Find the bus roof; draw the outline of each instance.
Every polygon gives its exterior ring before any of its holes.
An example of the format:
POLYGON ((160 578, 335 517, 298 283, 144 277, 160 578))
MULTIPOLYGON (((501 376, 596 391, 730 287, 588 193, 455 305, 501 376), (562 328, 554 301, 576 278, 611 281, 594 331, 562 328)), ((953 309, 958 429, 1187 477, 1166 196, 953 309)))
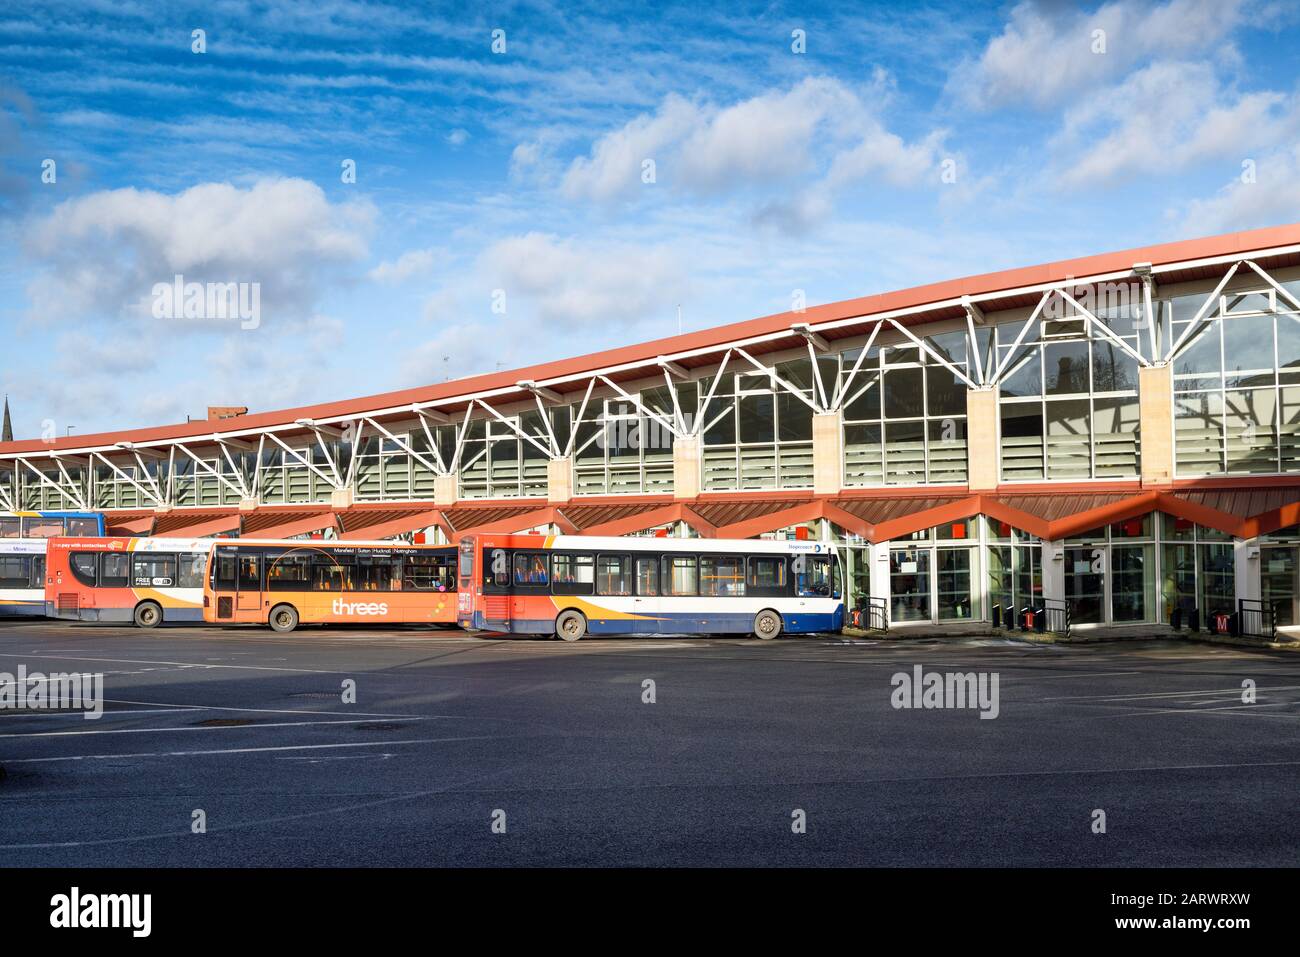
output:
POLYGON ((213 539, 210 543, 222 546, 238 546, 249 545, 262 546, 271 545, 291 547, 344 548, 392 548, 415 549, 454 549, 455 545, 414 544, 401 541, 387 540, 306 539, 277 539, 233 538, 231 539, 213 539))
POLYGON ((77 549, 110 551, 115 550, 146 553, 169 552, 179 552, 208 553, 213 543, 213 539, 160 538, 123 536, 57 536, 49 539, 56 549, 71 550, 77 549))
POLYGON ((664 538, 636 536, 621 537, 570 535, 552 536, 530 535, 499 535, 485 534, 478 537, 490 543, 500 542, 506 546, 519 548, 534 547, 565 550, 625 552, 645 551, 722 554, 730 553, 823 554, 837 551, 833 543, 810 540, 720 539, 696 538, 664 538))

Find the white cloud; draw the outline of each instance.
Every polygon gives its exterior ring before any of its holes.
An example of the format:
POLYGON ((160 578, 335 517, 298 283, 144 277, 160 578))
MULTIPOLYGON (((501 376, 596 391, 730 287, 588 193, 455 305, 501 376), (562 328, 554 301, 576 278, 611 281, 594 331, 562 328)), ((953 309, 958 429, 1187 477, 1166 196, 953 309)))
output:
POLYGON ((269 320, 310 315, 326 289, 346 278, 346 267, 364 259, 375 210, 365 201, 332 203, 317 185, 300 179, 272 179, 243 188, 226 183, 205 183, 175 194, 129 188, 103 191, 66 201, 26 228, 25 252, 39 263, 39 270, 27 287, 32 314, 39 320, 78 318, 116 319, 122 315, 147 315, 152 287, 181 273, 188 282, 260 282, 263 315, 269 320))
POLYGON ((815 164, 812 155, 819 126, 837 141, 859 127, 865 111, 858 97, 838 81, 823 77, 805 79, 787 92, 768 92, 714 113, 704 122, 699 122, 681 146, 678 158, 683 185, 705 191, 727 188, 738 182, 770 182, 808 171, 815 164))
POLYGON ((530 233, 496 242, 481 259, 487 281, 506 293, 508 312, 511 300, 518 298, 542 321, 571 325, 628 323, 657 308, 668 308, 687 271, 678 254, 666 246, 642 246, 618 243, 587 243, 540 233, 530 233))
POLYGON ((454 148, 458 148, 463 145, 469 140, 470 136, 468 132, 462 128, 458 128, 449 132, 445 138, 449 145, 454 148))
POLYGON ((1235 55, 1226 39, 1243 20, 1244 0, 1175 0, 1156 6, 1137 0, 1123 0, 1102 5, 1092 12, 1024 1, 1013 9, 1004 30, 990 41, 978 58, 960 64, 948 80, 948 93, 964 104, 985 108, 1025 103, 1038 107, 1050 106, 1121 80, 1127 70, 1152 58, 1167 57, 1177 58, 1204 51, 1229 58, 1235 55), (1094 52, 1097 30, 1104 31, 1104 52, 1094 52))
POLYGON ((446 255, 445 249, 430 248, 411 250, 404 253, 395 261, 390 262, 386 261, 371 269, 367 275, 371 280, 386 284, 399 284, 413 278, 428 275, 439 261, 445 259, 446 255))
POLYGON ((627 200, 649 188, 687 191, 697 196, 717 196, 736 191, 782 189, 782 194, 761 202, 755 218, 783 225, 811 222, 828 211, 835 192, 854 182, 870 178, 893 186, 916 185, 933 165, 945 134, 938 130, 913 143, 886 128, 877 115, 892 88, 889 76, 878 69, 860 91, 829 77, 809 77, 784 90, 771 90, 727 107, 697 103, 670 94, 655 113, 642 114, 594 142, 589 156, 574 159, 564 176, 561 189, 568 199, 610 203, 627 200), (647 158, 656 161, 656 184, 651 188, 642 183, 642 164, 647 158))
POLYGON ((1181 221, 1179 232, 1184 235, 1203 235, 1282 224, 1300 220, 1300 147, 1281 150, 1250 160, 1252 167, 1245 168, 1211 198, 1192 201, 1175 214, 1181 221))
POLYGON ((677 95, 669 95, 655 115, 640 115, 619 129, 600 138, 593 145, 590 157, 575 158, 564 176, 561 186, 564 195, 572 200, 587 199, 602 202, 627 198, 643 187, 641 177, 644 160, 654 160, 657 166, 667 164, 666 150, 700 127, 704 116, 699 106, 677 95))
POLYGON ((1051 147, 1062 159, 1057 181, 1064 188, 1111 181, 1133 173, 1168 174, 1208 160, 1241 158, 1249 151, 1278 142, 1297 131, 1298 112, 1283 94, 1267 91, 1234 95, 1222 89, 1213 68, 1206 64, 1161 62, 1137 71, 1107 96, 1090 99, 1066 112, 1062 130, 1051 147))

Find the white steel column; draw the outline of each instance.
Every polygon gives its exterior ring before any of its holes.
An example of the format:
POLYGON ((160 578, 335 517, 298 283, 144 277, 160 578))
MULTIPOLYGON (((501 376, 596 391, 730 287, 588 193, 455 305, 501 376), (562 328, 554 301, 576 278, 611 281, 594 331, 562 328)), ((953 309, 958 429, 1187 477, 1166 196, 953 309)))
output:
POLYGON ((1042 543, 1043 569, 1043 595, 1044 599, 1061 600, 1065 599, 1065 552, 1063 540, 1044 541, 1042 543))
POLYGON ((1259 538, 1241 539, 1234 538, 1233 544, 1234 558, 1234 586, 1236 599, 1260 600, 1261 596, 1263 561, 1259 538))

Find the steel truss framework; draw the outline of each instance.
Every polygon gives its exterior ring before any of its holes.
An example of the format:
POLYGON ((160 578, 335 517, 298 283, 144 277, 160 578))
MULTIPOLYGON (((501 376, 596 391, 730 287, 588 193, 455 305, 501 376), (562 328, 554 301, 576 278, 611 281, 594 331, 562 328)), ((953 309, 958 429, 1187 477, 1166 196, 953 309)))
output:
MULTIPOLYGON (((318 490, 300 504, 325 503, 327 494, 355 492, 363 463, 358 451, 366 440, 380 439, 434 478, 451 478, 474 462, 464 460, 471 426, 484 421, 499 424, 549 462, 570 462, 594 440, 579 445, 577 423, 615 424, 604 410, 604 399, 621 400, 676 442, 696 442, 735 405, 718 391, 727 371, 766 378, 772 392, 791 395, 814 415, 836 416, 878 382, 880 373, 865 366, 876 345, 912 345, 971 389, 993 389, 1013 373, 1025 350, 1041 340, 1041 318, 1054 299, 1068 307, 1071 317, 1145 367, 1173 362, 1211 323, 1221 320, 1220 300, 1233 278, 1251 271, 1290 310, 1300 311, 1300 301, 1254 260, 1300 251, 1287 247, 1257 254, 1154 267, 1138 263, 1129 271, 943 301, 916 308, 814 323, 796 322, 787 330, 607 368, 364 413, 251 428, 232 427, 209 436, 117 442, 110 446, 0 453, 0 509, 129 507, 162 510, 190 505, 262 505, 274 469, 293 469, 315 480, 318 490), (1135 348, 1080 302, 1079 289, 1115 279, 1140 280, 1144 313, 1151 318, 1158 274, 1204 264, 1227 267, 1211 294, 1177 338, 1158 343, 1158 322, 1147 322, 1150 353, 1135 348), (1020 324, 1011 348, 999 358, 980 337, 999 299, 1037 294, 1037 303, 1020 324), (964 333, 969 363, 956 365, 930 339, 956 330, 964 333), (812 367, 812 388, 800 388, 778 372, 778 364, 805 356, 812 367), (956 310, 961 318, 937 320, 931 333, 905 320, 938 309, 956 310), (105 504, 104 485, 131 490, 131 505, 105 504), (844 355, 832 386, 825 383, 818 360, 844 355), (576 412, 564 438, 557 432, 553 411, 575 408, 576 412), (664 388, 669 402, 654 407, 642 399, 642 389, 664 388), (866 335, 830 341, 826 334, 851 326, 867 329, 866 335), (679 386, 690 382, 699 398, 695 409, 684 408, 679 386), (521 415, 536 412, 542 427, 531 430, 521 425, 521 415), (201 485, 216 500, 204 503, 195 490, 201 485), (601 410, 589 420, 586 415, 593 400, 601 410)), ((410 493, 381 500, 396 502, 427 501, 410 493)))

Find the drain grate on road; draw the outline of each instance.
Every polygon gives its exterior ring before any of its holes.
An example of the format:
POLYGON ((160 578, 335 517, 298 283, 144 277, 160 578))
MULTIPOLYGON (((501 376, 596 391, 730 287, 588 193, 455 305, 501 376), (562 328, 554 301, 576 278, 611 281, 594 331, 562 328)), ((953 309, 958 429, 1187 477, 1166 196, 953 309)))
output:
POLYGON ((301 699, 331 699, 338 700, 341 696, 341 691, 325 691, 323 692, 311 692, 291 693, 287 697, 301 699))
POLYGON ((402 729, 408 726, 407 724, 390 722, 371 722, 354 725, 354 730, 365 731, 393 731, 402 729))

